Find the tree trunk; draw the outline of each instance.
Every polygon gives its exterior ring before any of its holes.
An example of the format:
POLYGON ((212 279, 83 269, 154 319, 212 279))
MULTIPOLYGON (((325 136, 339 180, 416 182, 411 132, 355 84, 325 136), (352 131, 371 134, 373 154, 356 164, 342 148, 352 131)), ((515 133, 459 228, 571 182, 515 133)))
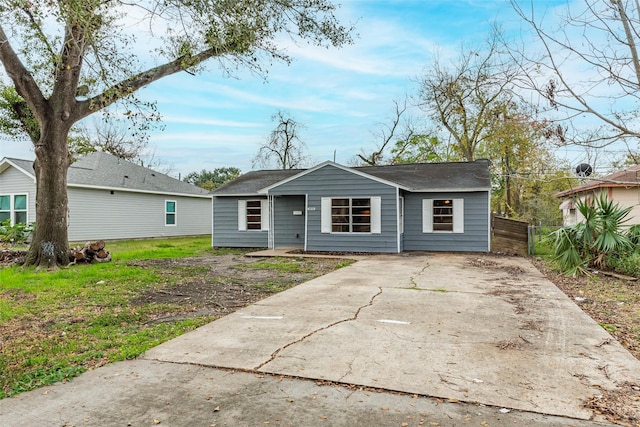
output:
POLYGON ((24 266, 35 266, 39 268, 49 268, 69 264, 69 248, 67 228, 68 203, 67 188, 67 172, 71 162, 71 157, 68 149, 67 140, 69 128, 65 120, 60 120, 56 123, 45 125, 39 141, 35 148, 36 159, 34 165, 36 180, 36 224, 32 235, 33 239, 25 260, 24 266))

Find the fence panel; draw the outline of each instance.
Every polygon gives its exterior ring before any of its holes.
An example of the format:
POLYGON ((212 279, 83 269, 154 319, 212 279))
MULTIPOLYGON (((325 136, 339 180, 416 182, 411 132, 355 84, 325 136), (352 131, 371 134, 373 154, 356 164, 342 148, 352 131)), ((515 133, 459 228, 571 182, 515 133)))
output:
POLYGON ((511 254, 515 254, 525 256, 529 254, 529 224, 525 221, 521 221, 492 215, 492 228, 491 251, 511 254))

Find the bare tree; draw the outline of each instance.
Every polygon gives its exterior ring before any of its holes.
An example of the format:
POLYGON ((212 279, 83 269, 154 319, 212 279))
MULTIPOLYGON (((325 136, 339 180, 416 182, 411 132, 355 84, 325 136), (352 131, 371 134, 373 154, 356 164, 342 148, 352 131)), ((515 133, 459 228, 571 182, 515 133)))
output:
POLYGON ((514 83, 519 71, 509 57, 500 51, 499 34, 494 31, 482 50, 463 49, 456 63, 451 67, 447 67, 440 59, 436 59, 432 65, 420 79, 420 89, 418 97, 420 104, 431 120, 444 128, 452 138, 453 147, 461 157, 467 161, 474 161, 477 151, 494 139, 494 134, 500 123, 500 114, 504 105, 518 97, 514 91, 514 83))
POLYGON ((336 7, 328 0, 237 0, 233 1, 81 0, 20 1, 0 0, 0 60, 11 83, 28 108, 14 110, 15 117, 30 134, 36 157, 34 168, 36 179, 36 226, 25 264, 46 267, 68 263, 67 209, 67 171, 71 163, 68 141, 69 130, 80 120, 117 103, 122 107, 121 112, 131 118, 140 118, 138 127, 143 128, 156 116, 153 104, 144 103, 134 97, 136 91, 160 79, 182 71, 194 73, 204 61, 216 58, 228 73, 235 67, 246 67, 260 74, 271 59, 289 61, 290 57, 275 43, 283 34, 318 45, 340 46, 351 41, 350 30, 340 24, 334 14, 336 7), (129 30, 133 19, 142 29, 136 36, 148 36, 154 47, 154 64, 144 64, 145 55, 139 55, 137 49, 142 45, 129 30), (30 114, 37 120, 37 130, 24 122, 30 114))
POLYGON ((410 141, 416 133, 414 124, 412 118, 408 116, 408 111, 409 105, 407 97, 402 101, 393 100, 395 109, 390 124, 383 124, 375 138, 379 141, 372 152, 367 152, 363 149, 361 153, 357 154, 358 163, 361 163, 372 166, 390 163, 394 163, 388 152, 399 143, 402 141, 410 141))
POLYGON ((266 143, 261 146, 253 160, 253 166, 266 167, 270 167, 275 164, 277 169, 294 169, 303 166, 307 159, 305 152, 306 148, 306 144, 299 138, 299 131, 305 127, 290 117, 288 113, 279 111, 270 117, 272 121, 277 122, 276 128, 271 133, 268 138, 266 143))
POLYGON ((124 124, 120 122, 110 121, 102 121, 94 120, 91 126, 83 126, 78 128, 78 137, 75 142, 72 141, 70 148, 72 152, 80 155, 91 152, 100 151, 109 153, 120 158, 141 164, 143 157, 148 146, 148 140, 145 138, 140 138, 130 132, 124 124))
POLYGON ((532 31, 535 38, 539 43, 535 52, 531 52, 523 46, 517 47, 511 44, 511 52, 521 68, 526 87, 535 90, 548 104, 548 109, 565 124, 556 126, 556 134, 564 143, 574 143, 593 148, 600 148, 617 141, 636 141, 640 134, 638 103, 640 99, 640 55, 638 47, 640 40, 640 3, 636 0, 589 0, 568 3, 556 14, 541 10, 536 2, 527 2, 527 7, 522 6, 518 0, 511 0, 512 6, 532 31), (591 121, 585 130, 585 118, 591 121))

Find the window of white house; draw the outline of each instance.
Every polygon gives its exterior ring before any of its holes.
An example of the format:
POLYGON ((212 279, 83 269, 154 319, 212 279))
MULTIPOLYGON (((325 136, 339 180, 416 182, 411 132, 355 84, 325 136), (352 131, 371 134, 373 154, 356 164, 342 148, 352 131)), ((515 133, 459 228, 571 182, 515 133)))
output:
POLYGON ((165 200, 165 225, 176 225, 176 201, 171 201, 167 200, 166 202, 165 200))
POLYGON ((26 193, 21 195, 0 195, 0 222, 6 221, 7 219, 11 219, 11 224, 13 225, 19 223, 27 223, 27 197, 26 193))
POLYGON ((250 230, 257 231, 268 231, 269 227, 269 207, 268 200, 264 199, 260 199, 258 200, 238 200, 238 231, 245 231, 250 230))
POLYGON ((321 229, 323 233, 371 233, 376 234, 381 232, 380 216, 381 208, 381 197, 359 198, 351 198, 347 197, 333 198, 321 198, 321 207, 322 211, 321 222, 321 229))
POLYGON ((423 199, 423 233, 430 233, 435 232, 464 233, 464 199, 423 199))

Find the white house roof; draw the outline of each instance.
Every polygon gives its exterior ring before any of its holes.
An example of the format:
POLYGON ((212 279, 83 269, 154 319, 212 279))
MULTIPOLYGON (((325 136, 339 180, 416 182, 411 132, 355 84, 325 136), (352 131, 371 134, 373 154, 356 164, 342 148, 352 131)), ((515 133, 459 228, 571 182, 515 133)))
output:
MULTIPOLYGON (((163 174, 103 152, 94 152, 80 158, 72 164, 68 171, 67 178, 69 187, 101 188, 107 189, 162 194, 189 195, 209 197, 211 193, 206 190, 163 174)), ((0 163, 0 173, 10 165, 17 168, 35 180, 35 174, 33 168, 33 161, 29 160, 10 158, 4 158, 0 163)))
POLYGON ((421 163, 377 166, 347 167, 335 164, 331 162, 326 162, 309 169, 271 170, 254 171, 242 175, 238 178, 220 187, 213 192, 213 196, 227 196, 254 195, 263 193, 267 190, 284 182, 289 181, 326 165, 333 165, 342 169, 352 171, 357 174, 407 190, 416 192, 451 191, 485 191, 490 190, 489 163, 486 159, 473 162, 421 163))

